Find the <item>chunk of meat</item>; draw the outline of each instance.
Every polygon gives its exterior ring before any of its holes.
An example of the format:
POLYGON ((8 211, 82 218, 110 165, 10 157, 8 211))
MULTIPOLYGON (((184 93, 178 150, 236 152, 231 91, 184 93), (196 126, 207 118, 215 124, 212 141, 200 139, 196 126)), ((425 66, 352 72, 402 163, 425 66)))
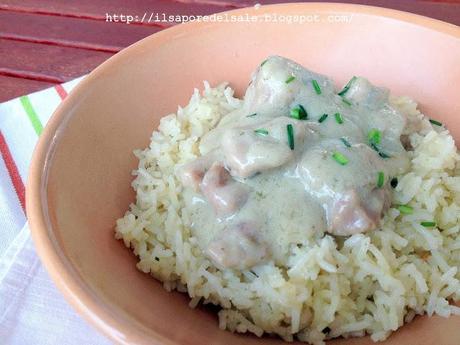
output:
POLYGON ((207 255, 218 267, 223 268, 248 269, 266 260, 269 256, 269 252, 268 247, 261 237, 257 225, 252 222, 242 222, 225 230, 216 237, 208 246, 206 250, 207 255))
POLYGON ((249 188, 246 186, 232 179, 232 178, 221 162, 215 162, 204 175, 204 176, 200 184, 200 190, 214 210, 218 216, 228 216, 239 210, 247 200, 249 192, 249 188))
POLYGON ((250 133, 254 131, 228 130, 222 139, 222 147, 226 166, 228 167, 232 176, 244 178, 252 176, 257 173, 263 171, 278 167, 284 164, 293 157, 293 153, 287 144, 281 143, 271 138, 267 138, 260 136, 260 138, 256 137, 256 134, 250 133))
POLYGON ((353 77, 350 81, 345 88, 346 92, 342 93, 342 96, 349 100, 368 107, 375 108, 380 108, 388 98, 389 92, 387 89, 374 86, 367 79, 360 77, 353 77))
POLYGON ((179 168, 178 173, 179 178, 184 186, 190 187, 196 191, 199 189, 199 185, 204 177, 205 173, 211 166, 217 158, 217 152, 213 151, 207 154, 196 159, 186 164, 179 168))
POLYGON ((389 91, 384 88, 373 86, 367 79, 360 77, 355 77, 348 83, 348 88, 342 96, 358 105, 366 107, 366 117, 354 117, 354 119, 364 130, 365 136, 372 130, 379 130, 381 133, 381 141, 376 146, 379 150, 390 158, 387 162, 390 168, 389 172, 393 175, 400 174, 410 168, 410 165, 405 148, 410 148, 405 141, 403 134, 408 124, 407 117, 401 112, 389 104, 389 91))
POLYGON ((297 64, 289 60, 275 56, 267 59, 265 63, 259 68, 253 76, 251 84, 248 88, 245 95, 245 104, 248 108, 248 111, 256 110, 261 113, 269 113, 273 114, 275 110, 281 114, 287 113, 289 104, 293 102, 298 90, 303 87, 300 77, 301 68, 300 70, 297 64), (297 77, 297 80, 293 80, 287 84, 286 80, 293 77, 297 77))
POLYGON ((267 115, 273 117, 277 117, 283 114, 289 114, 290 109, 298 98, 300 94, 314 93, 314 90, 304 86, 310 84, 313 79, 323 86, 324 92, 327 89, 333 89, 333 82, 321 75, 308 70, 291 60, 278 56, 271 56, 258 68, 254 74, 250 85, 247 90, 244 98, 246 110, 249 114, 255 112, 267 115))
POLYGON ((342 236, 346 236, 364 232, 375 229, 379 225, 381 217, 387 204, 387 193, 382 189, 375 189, 369 193, 368 197, 364 201, 354 189, 338 196, 327 211, 328 217, 328 232, 334 235, 342 236))
POLYGON ((314 88, 308 87, 314 79, 321 87, 323 94, 334 93, 334 85, 333 81, 321 75, 308 70, 291 60, 277 56, 271 56, 254 73, 250 84, 245 94, 243 107, 223 116, 216 128, 204 135, 200 142, 200 152, 204 154, 218 147, 223 134, 228 128, 243 127, 256 123, 264 122, 270 119, 287 118, 293 108, 301 104, 306 108, 312 107, 313 113, 325 110, 320 106, 321 110, 315 106, 316 102, 305 102, 305 97, 313 94, 317 97, 314 88))
POLYGON ((302 146, 303 141, 307 133, 313 134, 312 125, 304 121, 300 121, 284 117, 278 117, 262 123, 256 127, 242 128, 237 128, 225 131, 221 142, 225 163, 233 176, 244 178, 249 177, 257 173, 284 165, 294 157, 294 151, 289 147, 289 143, 287 131, 287 126, 292 124, 294 142, 297 147, 302 146))
POLYGON ((328 232, 337 235, 348 235, 365 232, 374 229, 378 226, 385 207, 389 199, 385 186, 378 188, 376 180, 379 172, 384 172, 384 176, 389 176, 385 171, 384 161, 376 152, 366 145, 362 144, 355 144, 348 148, 338 141, 324 141, 323 143, 305 153, 298 169, 298 173, 303 182, 306 189, 323 205, 326 215, 328 232), (344 166, 340 164, 333 158, 333 153, 341 153, 347 160, 344 166))

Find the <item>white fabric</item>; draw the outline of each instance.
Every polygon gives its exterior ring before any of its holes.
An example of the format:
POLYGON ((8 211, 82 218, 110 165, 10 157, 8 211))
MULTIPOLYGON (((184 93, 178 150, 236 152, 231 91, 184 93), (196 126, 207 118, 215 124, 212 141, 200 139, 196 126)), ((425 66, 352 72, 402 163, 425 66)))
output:
POLYGON ((31 344, 38 345, 55 345, 110 344, 111 342, 103 336, 99 334, 82 320, 67 303, 56 289, 36 254, 30 235, 29 230, 26 224, 4 255, 0 261, 0 344, 21 345, 31 344))
MULTIPOLYGON (((0 345, 102 345, 111 343, 106 337, 100 334, 83 320, 68 304, 54 285, 40 261, 36 253, 31 239, 24 212, 21 206, 6 165, 5 157, 0 156, 0 345)), ((0 105, 0 131, 4 138, 23 183, 25 183, 32 153, 38 138, 19 99, 14 99, 0 105)), ((53 111, 61 101, 58 93, 53 87, 27 96, 39 120, 45 126, 53 111)), ((79 78, 61 86, 68 92, 82 79, 79 78)))

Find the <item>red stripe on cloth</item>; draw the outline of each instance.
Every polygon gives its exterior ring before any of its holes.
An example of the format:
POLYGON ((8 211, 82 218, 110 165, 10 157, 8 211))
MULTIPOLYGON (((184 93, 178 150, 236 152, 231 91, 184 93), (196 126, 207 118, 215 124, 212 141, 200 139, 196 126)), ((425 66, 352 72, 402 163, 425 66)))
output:
POLYGON ((4 137, 0 130, 0 152, 3 158, 14 188, 15 190, 21 206, 26 215, 25 202, 25 188, 17 167, 4 137))
POLYGON ((67 94, 66 90, 63 88, 61 84, 58 84, 54 86, 54 87, 61 99, 62 100, 64 100, 66 98, 67 94))

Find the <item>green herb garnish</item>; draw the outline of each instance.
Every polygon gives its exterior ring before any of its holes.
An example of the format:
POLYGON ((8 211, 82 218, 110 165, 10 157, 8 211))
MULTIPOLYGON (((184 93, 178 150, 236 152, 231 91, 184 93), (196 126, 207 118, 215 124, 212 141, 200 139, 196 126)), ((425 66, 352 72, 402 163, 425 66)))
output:
POLYGON ((257 115, 257 113, 255 113, 245 116, 247 117, 250 118, 248 117, 253 117, 257 115))
POLYGON ((286 127, 287 131, 288 141, 289 146, 291 150, 294 150, 294 130, 292 124, 288 124, 286 127))
POLYGON ((370 142, 370 146, 379 154, 379 156, 385 159, 390 158, 390 156, 379 149, 375 144, 371 143, 370 142))
POLYGON ((338 94, 339 96, 343 96, 347 91, 348 93, 348 91, 352 84, 357 78, 354 75, 352 78, 338 94))
POLYGON ((349 161, 347 157, 340 153, 341 152, 334 151, 332 155, 332 158, 338 163, 342 165, 346 165, 349 161))
POLYGON ((286 82, 284 83, 288 84, 295 80, 296 79, 294 75, 293 77, 292 75, 284 81, 286 82))
POLYGON ((306 119, 308 118, 308 114, 304 107, 303 106, 299 104, 301 119, 306 119))
POLYGON ((399 205, 398 207, 398 211, 399 210, 401 214, 412 214, 413 212, 413 208, 411 206, 405 205, 399 205))
POLYGON ((340 137, 340 139, 344 145, 348 148, 351 148, 351 145, 346 139, 342 137, 341 139, 340 137))
POLYGON ((352 104, 350 101, 344 98, 342 98, 343 103, 348 104, 346 105, 351 106, 352 104))
POLYGON ((312 82, 313 87, 316 93, 319 95, 321 94, 321 89, 317 81, 313 79, 312 82))
POLYGON ((343 118, 341 114, 340 113, 336 113, 334 114, 336 122, 339 124, 343 124, 344 120, 343 122, 343 118))
POLYGON ((390 156, 382 151, 379 150, 378 153, 380 157, 386 159, 390 158, 390 156))
POLYGON ((429 118, 429 122, 437 126, 442 126, 444 125, 440 122, 436 120, 430 119, 429 118))
POLYGON ((291 109, 291 114, 290 112, 291 117, 300 120, 305 120, 308 118, 308 114, 303 106, 299 104, 298 107, 291 109))
POLYGON ((380 171, 379 171, 377 175, 377 186, 378 188, 382 188, 384 184, 385 180, 385 177, 384 172, 380 171))
POLYGON ((422 226, 427 227, 434 227, 436 226, 436 222, 432 221, 424 221, 420 223, 422 226))
POLYGON ((381 141, 381 132, 377 129, 372 129, 368 134, 368 140, 370 144, 378 145, 381 141))
POLYGON ((264 135, 264 136, 269 134, 268 130, 262 128, 254 130, 255 133, 260 135, 264 135))
POLYGON ((320 123, 324 122, 328 117, 328 114, 323 114, 318 120, 319 124, 320 123))

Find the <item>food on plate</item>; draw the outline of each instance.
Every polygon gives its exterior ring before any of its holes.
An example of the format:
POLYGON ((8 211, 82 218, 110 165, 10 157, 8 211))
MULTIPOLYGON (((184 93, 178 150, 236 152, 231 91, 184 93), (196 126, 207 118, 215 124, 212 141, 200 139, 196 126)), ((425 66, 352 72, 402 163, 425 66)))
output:
POLYGON ((339 91, 330 78, 310 71, 285 57, 273 56, 262 62, 255 72, 242 100, 234 97, 232 89, 225 84, 212 88, 206 83, 202 96, 196 89, 187 107, 161 119, 158 130, 153 133, 149 147, 135 152, 140 161, 132 185, 137 194, 136 201, 117 223, 116 234, 139 258, 138 268, 162 281, 166 289, 188 292, 193 308, 201 302, 220 305, 219 326, 230 331, 277 334, 288 341, 294 338, 314 344, 323 344, 324 340, 341 336, 363 336, 369 333, 374 341, 382 340, 417 314, 460 315, 460 308, 448 302, 460 299, 460 236, 460 162, 454 140, 440 122, 429 119, 418 111, 416 103, 409 98, 391 96, 387 89, 374 86, 366 78, 354 77, 339 91))

